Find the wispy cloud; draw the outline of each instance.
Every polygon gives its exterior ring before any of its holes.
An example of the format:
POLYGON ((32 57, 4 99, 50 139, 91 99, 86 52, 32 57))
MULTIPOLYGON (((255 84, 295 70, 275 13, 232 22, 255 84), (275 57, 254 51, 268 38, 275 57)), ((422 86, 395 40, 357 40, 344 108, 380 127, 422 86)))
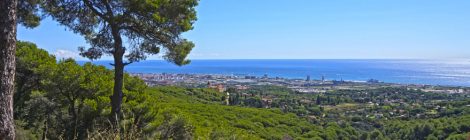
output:
POLYGON ((58 51, 57 49, 54 53, 55 56, 60 59, 65 59, 69 58, 78 59, 82 59, 84 58, 80 56, 78 52, 68 50, 64 50, 60 49, 58 51))
MULTIPOLYGON (((217 58, 224 55, 220 54, 221 53, 203 53, 193 52, 189 54, 188 58, 191 59, 210 59, 217 58)), ((162 57, 166 54, 164 53, 160 53, 156 55, 151 55, 147 57, 147 60, 160 60, 164 58, 162 57)))

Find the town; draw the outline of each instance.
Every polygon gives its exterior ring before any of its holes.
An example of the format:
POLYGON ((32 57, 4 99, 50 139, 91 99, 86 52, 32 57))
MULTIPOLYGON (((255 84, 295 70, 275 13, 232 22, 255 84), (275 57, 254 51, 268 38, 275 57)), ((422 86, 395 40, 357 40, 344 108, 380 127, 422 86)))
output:
POLYGON ((470 93, 470 88, 466 87, 438 86, 429 85, 409 84, 385 83, 375 79, 370 79, 366 81, 349 81, 341 79, 342 80, 328 80, 323 76, 319 77, 319 79, 313 79, 311 76, 307 75, 305 79, 292 79, 280 77, 270 77, 266 74, 260 77, 240 74, 238 75, 204 74, 181 74, 159 73, 131 73, 132 76, 136 76, 144 80, 148 86, 154 86, 158 85, 163 86, 174 86, 197 87, 205 87, 217 89, 219 92, 223 92, 230 88, 234 88, 238 90, 245 90, 253 86, 260 86, 265 85, 286 87, 294 91, 302 93, 324 93, 330 90, 338 90, 373 89, 387 87, 406 87, 407 89, 420 90, 428 92, 453 94, 456 93, 470 93))

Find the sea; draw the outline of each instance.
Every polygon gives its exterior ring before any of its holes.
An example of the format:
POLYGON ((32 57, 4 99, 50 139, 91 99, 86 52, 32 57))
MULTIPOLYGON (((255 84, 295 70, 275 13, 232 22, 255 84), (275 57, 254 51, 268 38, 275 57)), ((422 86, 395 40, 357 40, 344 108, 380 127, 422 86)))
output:
MULTIPOLYGON (((388 83, 411 84, 437 85, 450 86, 461 86, 470 87, 470 59, 450 60, 406 60, 402 59, 398 60, 384 59, 385 60, 359 59, 294 59, 285 60, 281 59, 275 60, 271 59, 267 60, 244 60, 192 60, 190 64, 183 66, 177 66, 171 63, 161 60, 149 60, 133 63, 125 67, 125 72, 136 73, 161 73, 184 74, 215 74, 226 75, 249 76, 259 76, 278 77, 296 79, 305 79, 309 76, 313 79, 321 79, 322 76, 329 80, 366 81, 370 79, 374 79, 388 83)), ((113 61, 93 61, 92 63, 103 65, 109 68, 113 67, 109 64, 113 61)), ((86 61, 80 61, 81 64, 86 61)))

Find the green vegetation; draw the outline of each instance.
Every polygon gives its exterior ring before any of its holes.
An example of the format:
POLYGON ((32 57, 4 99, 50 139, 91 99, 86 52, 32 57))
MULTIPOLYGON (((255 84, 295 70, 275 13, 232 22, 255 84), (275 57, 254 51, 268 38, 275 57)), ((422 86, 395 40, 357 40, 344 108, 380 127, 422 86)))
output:
POLYGON ((148 87, 142 80, 128 75, 124 75, 123 117, 120 121, 118 132, 114 131, 108 117, 111 113, 110 97, 113 93, 113 71, 90 63, 79 65, 72 58, 58 61, 51 55, 29 42, 19 42, 17 54, 18 58, 17 65, 15 104, 15 113, 18 139, 115 139, 119 138, 128 139, 257 139, 326 139, 330 140, 345 139, 466 139, 470 130, 470 100, 466 94, 440 94, 397 88, 385 88, 361 90, 336 90, 321 94, 305 94, 294 92, 288 88, 272 86, 258 86, 245 90, 230 89, 230 105, 223 105, 227 94, 204 88, 166 87, 148 87))
POLYGON ((37 48, 34 44, 21 41, 18 45, 18 60, 17 91, 15 98, 15 112, 19 138, 34 138, 46 137, 50 139, 80 139, 109 137, 113 138, 120 137, 134 138, 135 137, 164 139, 169 138, 177 139, 184 138, 225 138, 230 137, 238 139, 280 138, 286 136, 299 136, 304 132, 316 130, 315 126, 311 125, 305 120, 297 117, 293 114, 285 114, 277 110, 269 110, 219 105, 223 94, 209 89, 189 89, 177 87, 170 87, 148 88, 141 80, 134 77, 125 76, 123 109, 124 117, 120 124, 122 128, 118 134, 109 131, 111 126, 108 120, 110 112, 109 98, 112 94, 112 71, 108 70, 102 66, 98 66, 88 63, 81 65, 70 59, 62 60, 56 62, 55 58, 43 50, 37 48))
POLYGON ((108 1, 76 0, 45 0, 40 2, 45 14, 49 15, 55 20, 74 32, 82 35, 91 46, 88 48, 80 47, 81 55, 92 60, 100 59, 104 55, 112 55, 114 60, 113 64, 114 68, 113 94, 110 102, 112 106, 111 122, 116 125, 122 116, 121 111, 121 105, 123 101, 124 69, 126 65, 146 59, 148 55, 155 55, 160 53, 160 50, 164 50, 163 58, 168 61, 180 65, 188 64, 190 61, 185 59, 195 45, 191 42, 181 37, 182 33, 193 29, 192 25, 196 19, 195 5, 199 4, 197 0, 151 0, 108 1))

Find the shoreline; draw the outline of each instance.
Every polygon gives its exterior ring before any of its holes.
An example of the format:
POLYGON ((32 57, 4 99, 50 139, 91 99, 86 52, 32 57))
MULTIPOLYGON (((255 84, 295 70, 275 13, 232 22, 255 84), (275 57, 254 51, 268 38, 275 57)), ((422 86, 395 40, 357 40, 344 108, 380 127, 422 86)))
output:
MULTIPOLYGON (((406 83, 392 82, 382 81, 379 79, 369 78, 371 79, 364 80, 360 80, 340 79, 341 80, 333 79, 324 79, 327 81, 342 81, 356 83, 374 83, 391 84, 395 85, 412 86, 427 86, 446 87, 452 87, 456 88, 461 87, 466 88, 470 88, 470 84, 469 86, 457 85, 444 85, 434 84, 414 83, 406 83), (377 80, 377 82, 371 82, 368 80, 377 80)), ((208 75, 215 76, 234 77, 254 76, 257 78, 262 78, 261 76, 246 74, 216 74, 196 73, 165 73, 167 72, 161 73, 156 72, 152 73, 148 73, 132 72, 128 72, 129 74, 134 75, 144 74, 145 75, 164 75, 162 74, 171 75, 203 75, 210 76, 208 75)), ((276 79, 276 78, 280 79, 293 80, 306 80, 299 77, 294 78, 290 77, 281 77, 277 76, 279 77, 267 77, 271 79, 276 79)), ((322 79, 310 79, 313 81, 319 81, 322 79)))
POLYGON ((454 94, 452 93, 463 93, 470 92, 470 87, 460 86, 424 85, 426 84, 405 84, 384 82, 374 79, 370 79, 367 81, 347 80, 309 79, 288 78, 280 77, 269 77, 266 75, 261 77, 257 76, 240 76, 217 74, 186 74, 164 73, 129 73, 133 76, 136 76, 144 80, 149 86, 162 85, 195 87, 214 87, 221 86, 221 88, 234 87, 238 89, 245 89, 251 86, 258 86, 262 85, 273 86, 283 86, 294 90, 295 91, 307 93, 322 93, 334 89, 372 89, 386 87, 404 87, 412 89, 454 94))
MULTIPOLYGON (((204 74, 234 76, 245 76, 245 75, 262 77, 267 73, 271 77, 280 77, 292 79, 304 79, 309 75, 314 79, 320 79, 322 75, 329 80, 339 80, 344 79, 350 81, 366 81, 370 79, 378 79, 387 83, 424 85, 461 87, 470 87, 470 75, 467 71, 470 67, 470 63, 461 61, 455 62, 417 62, 413 60, 401 60, 397 61, 391 60, 286 60, 282 61, 278 60, 194 60, 191 64, 180 67, 162 60, 148 60, 128 65, 124 70, 130 73, 154 73, 159 74, 163 73, 180 74, 204 74)), ((114 68, 106 61, 93 61, 92 63, 104 66, 111 69, 114 68)), ((78 63, 84 63, 84 60, 78 63)))

